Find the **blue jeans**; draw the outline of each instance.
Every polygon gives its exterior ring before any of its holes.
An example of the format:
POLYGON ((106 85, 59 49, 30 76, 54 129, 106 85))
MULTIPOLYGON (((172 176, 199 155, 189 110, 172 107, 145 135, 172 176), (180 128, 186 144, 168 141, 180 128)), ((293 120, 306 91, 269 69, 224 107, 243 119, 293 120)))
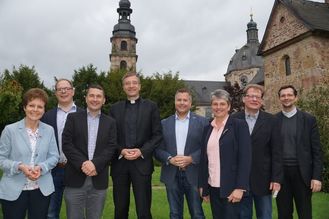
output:
POLYGON ((170 219, 183 219, 184 201, 184 194, 185 194, 190 214, 192 219, 203 219, 205 218, 201 203, 201 199, 199 195, 197 186, 190 185, 188 181, 184 171, 178 171, 175 180, 172 184, 166 186, 167 196, 169 204, 170 210, 170 219))
POLYGON ((51 195, 50 200, 50 202, 48 210, 48 219, 59 219, 59 216, 62 203, 63 192, 65 187, 64 186, 64 168, 56 167, 52 170, 52 175, 55 188, 55 192, 51 195))
POLYGON ((253 213, 253 203, 254 201, 255 205, 257 219, 272 219, 272 200, 271 195, 259 196, 255 195, 251 192, 250 191, 249 195, 242 198, 241 203, 240 219, 252 219, 253 213))

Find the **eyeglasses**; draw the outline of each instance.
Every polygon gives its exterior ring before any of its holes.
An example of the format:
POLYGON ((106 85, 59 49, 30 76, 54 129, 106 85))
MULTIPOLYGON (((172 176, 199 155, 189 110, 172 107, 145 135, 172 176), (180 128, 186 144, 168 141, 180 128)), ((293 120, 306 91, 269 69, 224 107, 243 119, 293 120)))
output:
POLYGON ((57 88, 56 91, 59 92, 66 92, 74 89, 71 87, 64 87, 62 88, 57 88))
POLYGON ((249 99, 253 99, 260 100, 263 98, 260 96, 246 94, 245 97, 249 99))

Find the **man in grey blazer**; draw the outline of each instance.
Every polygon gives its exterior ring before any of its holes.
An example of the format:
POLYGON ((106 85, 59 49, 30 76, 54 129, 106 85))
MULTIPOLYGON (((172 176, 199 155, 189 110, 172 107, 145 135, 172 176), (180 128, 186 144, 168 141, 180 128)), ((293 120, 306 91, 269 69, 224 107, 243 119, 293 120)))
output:
POLYGON ((201 149, 202 136, 204 128, 208 123, 206 119, 191 112, 192 97, 189 90, 183 88, 176 91, 175 102, 176 113, 162 121, 163 135, 163 142, 155 151, 155 157, 162 163, 161 180, 166 186, 167 196, 170 208, 170 218, 183 218, 184 200, 184 194, 187 201, 190 214, 192 219, 201 218, 205 218, 201 204, 201 200, 197 189, 198 183, 198 172, 201 149))

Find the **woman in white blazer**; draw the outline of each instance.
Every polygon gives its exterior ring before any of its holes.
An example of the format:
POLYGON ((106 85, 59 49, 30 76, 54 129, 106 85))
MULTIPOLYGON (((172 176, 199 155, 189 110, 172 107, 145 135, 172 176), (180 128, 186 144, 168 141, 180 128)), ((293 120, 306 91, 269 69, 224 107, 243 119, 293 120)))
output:
POLYGON ((25 93, 23 99, 23 106, 25 113, 25 118, 15 123, 6 126, 1 134, 0 143, 0 167, 3 171, 3 175, 0 181, 0 197, 4 219, 24 219, 27 213, 29 219, 43 219, 47 218, 47 212, 50 199, 50 194, 54 192, 54 187, 51 173, 51 169, 55 167, 59 158, 53 127, 39 121, 45 111, 45 108, 48 98, 47 94, 42 89, 36 88, 32 88, 25 93))

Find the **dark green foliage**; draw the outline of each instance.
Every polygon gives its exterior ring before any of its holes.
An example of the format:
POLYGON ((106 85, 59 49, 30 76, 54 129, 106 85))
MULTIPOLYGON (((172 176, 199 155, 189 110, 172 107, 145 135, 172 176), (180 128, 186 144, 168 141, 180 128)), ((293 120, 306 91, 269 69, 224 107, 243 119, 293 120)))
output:
POLYGON ((307 111, 313 115, 317 118, 317 122, 320 134, 320 138, 323 152, 324 170, 323 179, 323 191, 329 193, 329 134, 329 88, 327 82, 327 86, 320 87, 314 87, 311 91, 304 95, 302 97, 298 102, 298 106, 303 110, 307 111))
POLYGON ((244 105, 242 101, 243 94, 243 90, 236 81, 233 85, 229 84, 231 85, 224 86, 224 90, 226 90, 230 95, 232 99, 231 104, 231 112, 238 112, 244 109, 244 105))
POLYGON ((156 73, 149 77, 141 78, 142 84, 142 89, 141 96, 152 100, 157 103, 160 110, 160 115, 161 119, 165 118, 171 115, 175 112, 174 99, 176 91, 180 88, 186 87, 183 81, 179 79, 179 73, 172 74, 172 72, 162 74, 156 73))
POLYGON ((20 116, 19 112, 19 108, 21 103, 22 95, 22 90, 23 90, 20 84, 13 80, 1 80, 0 85, 0 104, 1 108, 0 113, 0 132, 2 131, 5 126, 6 125, 14 122, 17 121, 20 116))

